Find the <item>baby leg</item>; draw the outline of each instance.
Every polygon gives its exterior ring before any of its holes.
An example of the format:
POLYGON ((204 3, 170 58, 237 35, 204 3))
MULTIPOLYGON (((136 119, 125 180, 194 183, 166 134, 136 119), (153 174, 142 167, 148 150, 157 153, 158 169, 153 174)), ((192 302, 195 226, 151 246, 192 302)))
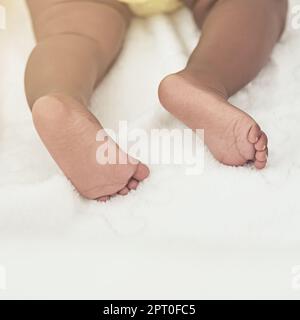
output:
MULTIPOLYGON (((94 89, 116 57, 120 51, 130 17, 126 7, 114 0, 75 1, 67 0, 27 0, 32 17, 37 40, 37 44, 32 53, 28 62, 25 78, 25 83, 27 98, 32 111, 34 123, 41 138, 52 156, 65 174, 69 178, 80 193, 88 199, 98 199, 105 200, 117 193, 126 194, 149 174, 148 168, 130 158, 124 153, 120 152, 120 158, 116 164, 99 165, 96 160, 96 152, 100 145, 96 141, 96 135, 102 128, 97 119, 88 111, 87 106, 94 89), (119 164, 125 161, 129 164, 119 164)), ((110 140, 106 142, 111 147, 115 144, 110 140)))
POLYGON ((165 78, 160 87, 160 95, 162 103, 169 111, 193 129, 201 128, 205 129, 205 140, 209 148, 215 157, 224 164, 233 165, 242 165, 249 161, 253 161, 259 170, 266 166, 268 150, 267 145, 267 137, 255 121, 247 114, 227 102, 228 98, 253 80, 268 60, 274 46, 280 37, 284 28, 287 10, 287 0, 186 0, 193 10, 197 22, 202 29, 202 36, 185 69, 177 74, 165 78))

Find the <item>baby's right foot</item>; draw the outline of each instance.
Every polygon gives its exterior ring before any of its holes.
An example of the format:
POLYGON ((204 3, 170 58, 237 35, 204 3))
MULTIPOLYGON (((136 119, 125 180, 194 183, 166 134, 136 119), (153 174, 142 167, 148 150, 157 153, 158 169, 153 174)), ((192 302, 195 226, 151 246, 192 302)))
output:
POLYGON ((111 196, 118 194, 125 195, 132 189, 136 189, 139 183, 149 176, 149 169, 144 165, 136 161, 120 150, 116 144, 111 140, 101 143, 96 141, 97 134, 102 128, 97 119, 83 106, 80 103, 69 97, 61 95, 44 96, 37 100, 32 109, 33 118, 35 126, 43 142, 54 159, 68 178, 69 178, 81 195, 89 199, 95 199, 104 201, 108 200, 111 196), (101 144, 108 142, 110 147, 115 147, 118 153, 120 151, 120 161, 116 164, 99 164, 96 159, 97 150, 101 144))

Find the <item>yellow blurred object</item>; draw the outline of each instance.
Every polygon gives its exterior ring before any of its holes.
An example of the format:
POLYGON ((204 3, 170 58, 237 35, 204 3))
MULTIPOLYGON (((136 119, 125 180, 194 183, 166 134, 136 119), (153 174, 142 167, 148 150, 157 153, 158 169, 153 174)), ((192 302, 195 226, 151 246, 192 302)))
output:
POLYGON ((171 12, 177 9, 182 6, 182 1, 180 0, 119 0, 119 1, 127 4, 130 8, 132 12, 138 16, 145 17, 161 13, 166 13, 171 12))

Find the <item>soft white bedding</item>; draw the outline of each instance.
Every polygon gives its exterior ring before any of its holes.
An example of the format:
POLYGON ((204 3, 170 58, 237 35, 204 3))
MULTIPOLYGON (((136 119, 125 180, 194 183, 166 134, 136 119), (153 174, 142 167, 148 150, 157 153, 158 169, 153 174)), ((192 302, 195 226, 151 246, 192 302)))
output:
MULTIPOLYGON (((23 72, 27 57, 34 43, 23 1, 14 0, 13 8, 7 10, 8 29, 0 32, 0 225, 1 243, 0 264, 5 265, 11 275, 7 290, 0 293, 5 297, 105 297, 109 298, 156 297, 173 298, 225 297, 295 296, 290 286, 290 268, 300 262, 297 252, 300 245, 300 207, 299 196, 300 174, 300 150, 299 146, 300 128, 300 29, 294 28, 290 17, 287 30, 267 66, 256 80, 231 100, 256 118, 269 135, 270 141, 269 167, 263 171, 246 168, 231 168, 218 164, 206 150, 204 174, 197 176, 186 176, 184 166, 151 166, 152 176, 138 190, 125 198, 119 197, 105 204, 87 201, 81 198, 60 172, 40 142, 34 130, 23 92, 23 72), (292 251, 288 258, 281 252, 292 251), (271 259, 265 258, 272 253, 271 259)), ((93 97, 92 109, 106 127, 116 127, 119 120, 129 120, 132 126, 142 126, 148 129, 182 127, 177 121, 161 109, 157 97, 157 85, 163 76, 182 67, 197 40, 199 33, 188 10, 184 9, 170 16, 157 16, 147 20, 136 19, 132 24, 124 49, 118 61, 93 97)), ((292 0, 291 7, 300 4, 299 0, 292 0)))

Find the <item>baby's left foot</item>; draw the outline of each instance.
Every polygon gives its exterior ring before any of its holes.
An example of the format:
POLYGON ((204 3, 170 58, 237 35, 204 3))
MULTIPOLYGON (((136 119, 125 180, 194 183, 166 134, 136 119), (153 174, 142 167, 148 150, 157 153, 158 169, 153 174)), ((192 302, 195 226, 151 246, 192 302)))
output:
POLYGON ((267 138, 266 134, 262 131, 257 123, 249 115, 230 104, 221 93, 206 87, 181 73, 168 76, 162 82, 159 89, 159 94, 162 105, 177 118, 194 130, 199 129, 204 129, 205 142, 210 150, 217 160, 226 165, 240 166, 252 161, 257 169, 262 169, 266 166, 268 153, 267 138))

